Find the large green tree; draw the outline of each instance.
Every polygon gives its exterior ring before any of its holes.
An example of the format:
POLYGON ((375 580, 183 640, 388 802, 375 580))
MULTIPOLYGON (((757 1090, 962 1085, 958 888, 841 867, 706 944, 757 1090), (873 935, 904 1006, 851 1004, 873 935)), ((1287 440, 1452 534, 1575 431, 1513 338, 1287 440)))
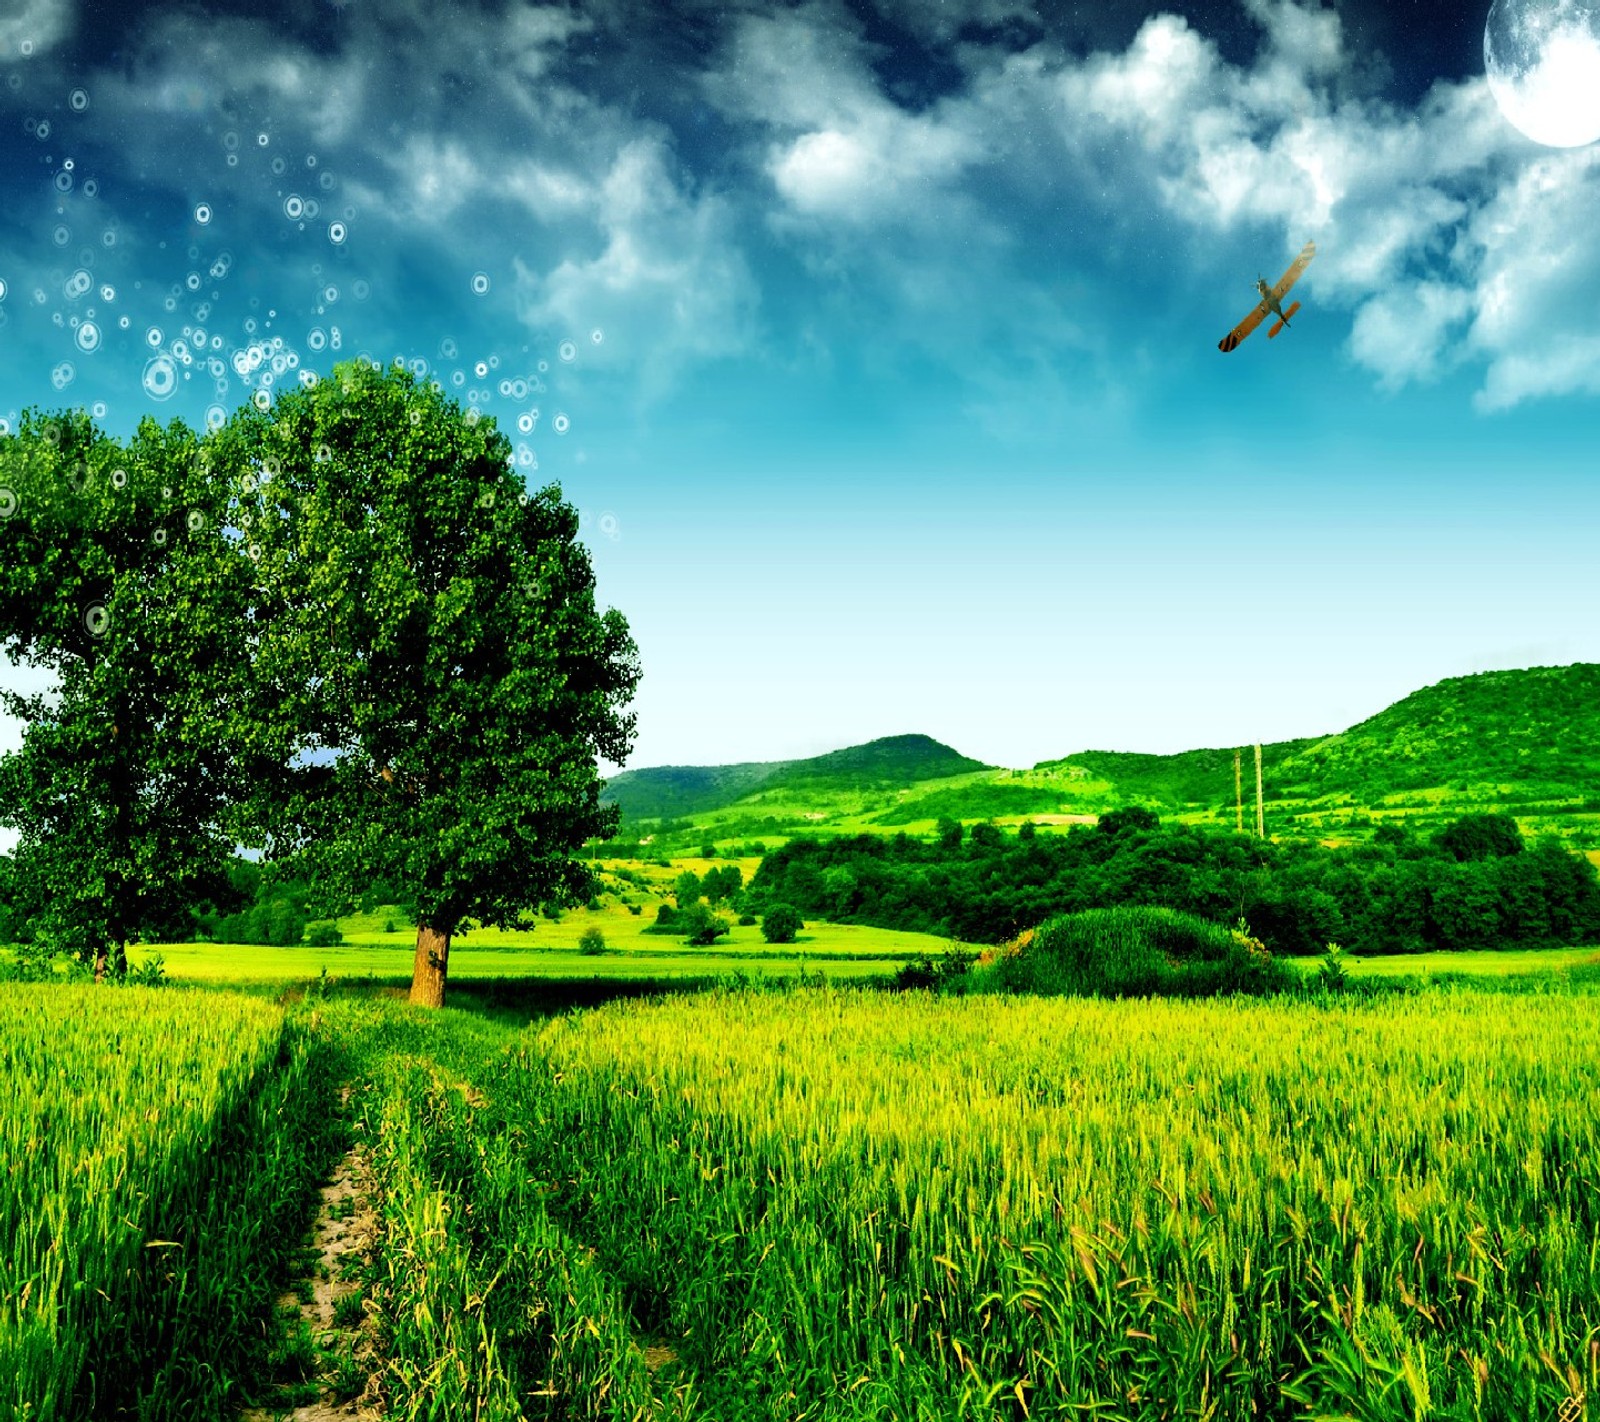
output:
POLYGON ((585 902, 595 890, 591 870, 573 856, 586 839, 615 831, 617 811, 599 806, 598 756, 620 764, 632 746, 633 718, 624 711, 639 677, 636 650, 620 613, 596 610, 590 557, 577 538, 577 515, 554 486, 529 495, 509 465, 510 445, 494 426, 399 368, 380 370, 360 361, 337 366, 329 380, 279 395, 267 408, 247 408, 211 439, 215 458, 233 479, 247 555, 257 572, 250 619, 259 639, 253 662, 255 710, 240 729, 279 773, 259 776, 252 810, 270 854, 298 852, 325 891, 354 897, 376 879, 404 885, 415 900, 418 926, 411 1001, 443 1004, 451 939, 471 922, 510 927, 530 911, 585 902))
POLYGON ((0 760, 0 819, 21 832, 14 871, 41 910, 35 925, 46 942, 72 950, 94 964, 96 977, 126 969, 126 946, 146 925, 181 920, 184 906, 219 884, 233 843, 222 827, 226 808, 242 786, 241 766, 222 733, 239 686, 235 672, 248 640, 243 614, 248 579, 243 562, 221 535, 222 497, 189 430, 146 421, 126 447, 100 433, 83 413, 42 415, 29 411, 15 436, 0 440, 0 641, 10 659, 51 672, 57 685, 49 696, 0 692, 0 703, 27 723, 21 748, 0 760))

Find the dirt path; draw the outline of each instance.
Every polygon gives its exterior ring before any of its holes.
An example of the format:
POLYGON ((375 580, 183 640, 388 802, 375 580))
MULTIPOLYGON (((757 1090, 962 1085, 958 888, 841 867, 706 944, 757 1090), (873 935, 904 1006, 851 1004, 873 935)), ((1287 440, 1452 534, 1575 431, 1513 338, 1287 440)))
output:
MULTIPOLYGON (((321 1192, 321 1202, 302 1256, 303 1269, 292 1290, 278 1301, 285 1313, 297 1309, 299 1317, 290 1322, 290 1344, 279 1364, 279 1400, 244 1410, 239 1422, 363 1422, 380 1417, 375 1388, 375 1329, 372 1313, 362 1295, 361 1277, 375 1244, 376 1222, 371 1203, 370 1156, 359 1144, 346 1154, 321 1192)), ((342 1104, 348 1102, 350 1087, 342 1092, 342 1104)))

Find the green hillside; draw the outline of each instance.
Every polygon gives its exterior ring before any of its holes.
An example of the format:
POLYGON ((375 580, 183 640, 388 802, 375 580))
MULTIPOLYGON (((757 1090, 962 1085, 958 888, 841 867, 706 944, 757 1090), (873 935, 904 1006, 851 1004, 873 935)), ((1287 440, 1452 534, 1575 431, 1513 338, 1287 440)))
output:
MULTIPOLYGON (((1600 811, 1600 665, 1577 665, 1491 672, 1448 679, 1417 691, 1346 731, 1326 736, 1262 745, 1266 805, 1301 811, 1347 809, 1382 811, 1415 810, 1434 817, 1488 807, 1542 814, 1600 811)), ((1036 767, 1109 782, 1114 799, 1225 819, 1233 807, 1233 750, 1229 748, 1156 755, 1088 751, 1036 767)), ((1254 756, 1247 746, 1242 757, 1245 804, 1253 802, 1254 756)))
MULTIPOLYGON (((1499 809, 1523 817, 1527 830, 1558 832, 1585 846, 1600 845, 1600 665, 1576 664, 1452 678, 1422 689, 1343 732, 1263 745, 1263 782, 1269 834, 1359 837, 1385 819, 1401 819, 1423 833, 1469 810, 1499 809)), ((796 834, 905 830, 923 834, 941 817, 1014 823, 1029 817, 1048 823, 1087 819, 1120 805, 1141 803, 1166 817, 1222 825, 1234 824, 1234 748, 1197 749, 1169 755, 1089 750, 1022 770, 992 769, 924 736, 900 736, 803 761, 643 770, 619 775, 606 789, 631 823, 658 819, 666 841, 775 841, 796 834)), ((1241 758, 1246 827, 1253 820, 1254 758, 1246 746, 1241 758)))
POLYGON ((1436 787, 1465 792, 1491 790, 1507 798, 1538 800, 1600 797, 1600 665, 1582 664, 1493 672, 1449 679, 1415 692, 1345 732, 1315 741, 1283 761, 1280 793, 1306 797, 1339 793, 1371 804, 1387 796, 1436 787))
POLYGON ((922 782, 990 769, 982 764, 925 735, 911 734, 883 738, 808 759, 704 767, 692 766, 660 767, 623 772, 608 782, 601 800, 620 805, 626 822, 692 816, 731 805, 758 792, 854 791, 865 788, 893 791, 922 782))

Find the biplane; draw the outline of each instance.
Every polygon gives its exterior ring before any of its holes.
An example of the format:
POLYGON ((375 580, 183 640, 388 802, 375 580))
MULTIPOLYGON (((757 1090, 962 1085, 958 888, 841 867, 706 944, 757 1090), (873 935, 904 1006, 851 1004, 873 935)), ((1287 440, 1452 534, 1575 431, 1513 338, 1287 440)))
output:
POLYGON ((1267 333, 1270 340, 1289 324, 1289 319, 1300 310, 1300 304, 1297 300, 1285 311, 1281 304, 1282 298, 1298 279, 1315 255, 1315 243, 1309 240, 1276 285, 1269 287, 1264 278, 1259 277, 1255 285, 1261 299, 1253 310, 1219 342, 1219 350, 1225 353, 1232 351, 1256 328, 1269 312, 1279 318, 1267 333))

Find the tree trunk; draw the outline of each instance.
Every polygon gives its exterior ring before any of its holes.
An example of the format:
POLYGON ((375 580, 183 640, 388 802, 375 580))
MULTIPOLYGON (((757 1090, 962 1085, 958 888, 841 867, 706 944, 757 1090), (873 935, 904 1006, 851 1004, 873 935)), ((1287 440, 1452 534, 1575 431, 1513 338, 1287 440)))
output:
POLYGON ((93 979, 97 983, 103 982, 106 976, 108 956, 108 947, 103 942, 96 950, 94 961, 93 979))
POLYGON ((413 975, 409 998, 412 1004, 435 1008, 444 1006, 450 936, 446 933, 440 933, 426 923, 418 923, 413 975))

